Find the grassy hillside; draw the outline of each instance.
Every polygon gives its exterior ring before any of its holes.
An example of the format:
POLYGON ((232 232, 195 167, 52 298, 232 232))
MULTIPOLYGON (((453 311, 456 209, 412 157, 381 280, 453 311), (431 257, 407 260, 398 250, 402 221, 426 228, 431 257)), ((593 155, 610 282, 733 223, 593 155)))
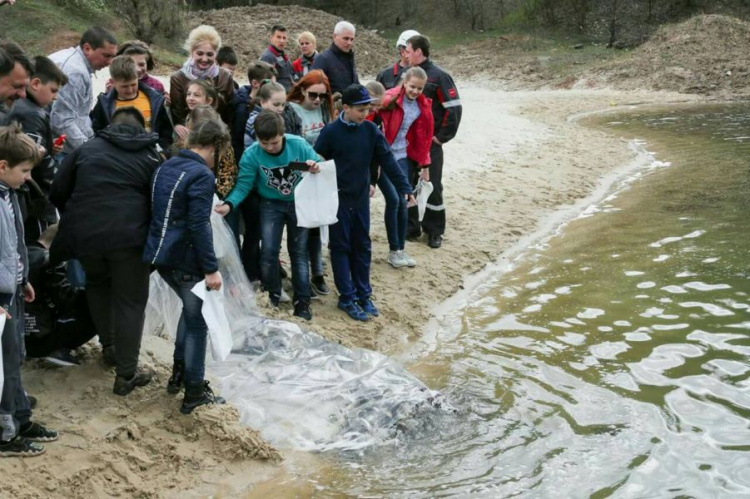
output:
POLYGON ((70 7, 62 7, 51 1, 37 0, 22 0, 11 6, 0 7, 0 37, 14 40, 22 46, 30 55, 47 54, 61 48, 68 47, 78 42, 81 33, 91 26, 97 24, 113 29, 117 31, 119 27, 114 18, 106 13, 70 7))

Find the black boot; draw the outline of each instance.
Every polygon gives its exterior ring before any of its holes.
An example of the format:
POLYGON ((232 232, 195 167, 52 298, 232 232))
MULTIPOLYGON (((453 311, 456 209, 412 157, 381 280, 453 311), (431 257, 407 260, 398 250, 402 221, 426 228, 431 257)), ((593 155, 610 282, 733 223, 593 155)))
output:
POLYGON ((208 381, 195 385, 185 384, 185 396, 181 407, 180 412, 184 414, 189 414, 196 408, 202 405, 211 404, 225 404, 226 400, 219 396, 214 395, 210 387, 208 381))
POLYGON ((168 381, 167 389, 168 393, 173 394, 177 394, 182 389, 184 380, 184 373, 185 365, 184 361, 176 360, 173 365, 172 374, 168 381))

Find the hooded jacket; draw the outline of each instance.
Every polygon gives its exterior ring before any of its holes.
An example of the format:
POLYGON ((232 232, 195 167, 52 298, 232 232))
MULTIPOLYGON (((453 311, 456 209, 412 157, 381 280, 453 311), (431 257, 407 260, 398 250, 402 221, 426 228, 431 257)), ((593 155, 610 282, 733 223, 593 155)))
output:
MULTIPOLYGON (((420 112, 419 116, 407 131, 407 156, 421 165, 427 165, 431 163, 430 155, 433 133, 432 101, 421 93, 416 99, 420 112)), ((388 145, 393 144, 396 138, 404 118, 403 101, 406 97, 404 86, 399 86, 387 91, 383 100, 383 105, 379 113, 382 120, 382 126, 388 145)))
POLYGON ((159 167, 154 174, 151 189, 152 193, 153 211, 149 227, 147 241, 143 256, 144 260, 156 266, 177 269, 196 275, 212 273, 219 269, 213 246, 213 235, 210 220, 212 210, 215 179, 214 175, 200 156, 192 151, 183 149, 159 167))
POLYGON ((355 63, 354 54, 353 50, 347 53, 339 49, 333 42, 330 47, 317 56, 312 65, 312 69, 319 69, 323 71, 328 78, 332 92, 342 92, 347 87, 352 84, 359 84, 359 79, 355 63))
POLYGON ((7 307, 16 291, 18 283, 19 265, 19 254, 21 264, 23 268, 22 282, 26 283, 28 276, 28 256, 24 240, 23 226, 20 219, 21 213, 15 192, 4 183, 0 183, 0 222, 0 306, 7 307), (6 207, 5 199, 9 199, 15 213, 11 213, 6 207))
MULTIPOLYGON (((172 144, 173 138, 173 129, 172 124, 165 106, 166 101, 164 96, 143 82, 139 80, 138 85, 139 90, 145 93, 149 100, 151 110, 150 129, 159 136, 159 145, 163 151, 168 151, 172 144)), ((117 96, 116 91, 113 87, 109 92, 102 93, 98 96, 96 104, 90 115, 94 132, 102 130, 108 126, 112 116, 116 109, 116 102, 117 96)))
POLYGON ((50 194, 50 199, 61 212, 59 231, 50 248, 50 259, 53 264, 75 257, 133 247, 143 247, 150 219, 150 185, 152 174, 162 161, 155 148, 159 137, 154 133, 146 133, 142 127, 119 124, 110 126, 99 132, 97 136, 67 156, 57 173, 50 194))

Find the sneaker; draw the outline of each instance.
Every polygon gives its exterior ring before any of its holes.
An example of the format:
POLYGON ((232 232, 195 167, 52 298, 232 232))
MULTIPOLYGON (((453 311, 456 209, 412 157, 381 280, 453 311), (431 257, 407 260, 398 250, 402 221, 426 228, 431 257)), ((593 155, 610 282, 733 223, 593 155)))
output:
POLYGON ((407 261, 403 257, 401 251, 390 251, 388 257, 388 263, 392 265, 395 268, 399 268, 404 267, 408 265, 407 261))
POLYGON ((324 275, 318 276, 313 276, 311 280, 311 287, 314 292, 318 295, 326 295, 330 294, 330 289, 325 280, 324 275))
POLYGON ((56 430, 49 429, 35 422, 30 422, 20 427, 18 435, 21 437, 33 442, 51 442, 56 440, 60 437, 56 430))
POLYGON ((0 457, 32 457, 42 455, 45 451, 45 447, 18 435, 8 442, 0 441, 0 457))
POLYGON ((279 302, 288 303, 292 301, 288 294, 282 288, 279 298, 279 302))
POLYGON ((195 385, 186 385, 185 390, 185 396, 180 411, 183 414, 189 414, 196 408, 202 405, 211 404, 225 404, 226 400, 222 397, 214 395, 207 380, 202 383, 195 385))
POLYGON ((312 318, 309 301, 307 300, 298 300, 294 305, 294 311, 293 315, 304 319, 310 321, 312 318))
POLYGON ((369 320, 369 316, 364 312, 358 303, 352 300, 344 301, 339 300, 338 304, 338 308, 344 311, 348 314, 350 318, 360 321, 365 321, 369 320))
POLYGON ((60 366, 69 366, 80 365, 80 361, 74 356, 71 350, 63 348, 54 351, 44 358, 45 361, 52 364, 60 366))
POLYGON ((365 313, 371 316, 375 317, 379 316, 379 312, 372 301, 370 297, 357 301, 358 304, 365 313))
POLYGON ((415 267, 416 265, 416 261, 404 250, 400 250, 402 258, 406 261, 408 267, 415 267))
POLYGON ((443 239, 441 235, 430 235, 428 239, 428 245, 430 248, 437 249, 441 247, 442 243, 442 239, 443 239))
POLYGON ((172 373, 168 381, 167 388, 167 392, 171 394, 177 394, 182 389, 184 381, 184 373, 185 365, 184 361, 174 361, 172 373))
POLYGON ((114 367, 116 364, 116 356, 115 347, 112 345, 103 347, 102 353, 102 357, 105 364, 110 367, 114 367))
POLYGON ((138 371, 129 379, 122 376, 116 376, 113 391, 116 394, 122 396, 126 396, 137 387, 142 387, 147 385, 153 380, 153 374, 151 371, 142 370, 138 371))

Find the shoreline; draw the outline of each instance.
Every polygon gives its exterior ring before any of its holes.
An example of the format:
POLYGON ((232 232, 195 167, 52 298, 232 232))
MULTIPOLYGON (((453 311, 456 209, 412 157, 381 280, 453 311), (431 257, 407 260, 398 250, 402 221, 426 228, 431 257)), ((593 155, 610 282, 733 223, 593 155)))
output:
MULTIPOLYGON (((336 308, 335 292, 312 303, 313 321, 297 323, 343 345, 374 349, 396 357, 403 363, 411 362, 409 350, 425 338, 432 320, 437 325, 448 304, 457 303, 480 281, 483 269, 504 264, 503 256, 515 251, 517 255, 535 241, 545 238, 544 231, 560 225, 560 215, 590 203, 593 195, 614 185, 615 177, 603 188, 603 182, 636 156, 621 139, 607 133, 588 129, 569 121, 570 116, 610 106, 616 100, 653 104, 675 101, 696 102, 699 97, 652 92, 578 91, 498 92, 479 84, 460 86, 465 115, 457 138, 447 144, 444 180, 448 222, 444 247, 433 251, 423 242, 406 245, 419 264, 415 269, 392 269, 386 262, 388 249, 382 217, 383 199, 379 193, 373 201, 371 219, 373 247, 372 282, 381 317, 365 324, 356 324, 336 308)), ((141 357, 143 363, 156 368, 155 382, 123 399, 110 393, 113 376, 98 363, 98 347, 87 345, 82 352, 82 367, 49 370, 32 361, 23 368, 28 391, 41 400, 34 416, 61 431, 61 441, 49 444, 47 454, 36 459, 0 461, 0 471, 29 477, 23 486, 9 483, 10 493, 19 498, 53 495, 76 497, 101 497, 111 495, 161 497, 245 494, 258 486, 294 476, 302 477, 315 459, 297 458, 292 450, 288 466, 278 466, 279 453, 254 430, 239 425, 236 410, 232 406, 206 407, 187 417, 178 414, 179 400, 164 390, 171 366, 171 343, 163 338, 145 335, 141 357)), ((270 318, 292 320, 291 308, 269 309, 266 296, 258 296, 259 309, 270 318)))

